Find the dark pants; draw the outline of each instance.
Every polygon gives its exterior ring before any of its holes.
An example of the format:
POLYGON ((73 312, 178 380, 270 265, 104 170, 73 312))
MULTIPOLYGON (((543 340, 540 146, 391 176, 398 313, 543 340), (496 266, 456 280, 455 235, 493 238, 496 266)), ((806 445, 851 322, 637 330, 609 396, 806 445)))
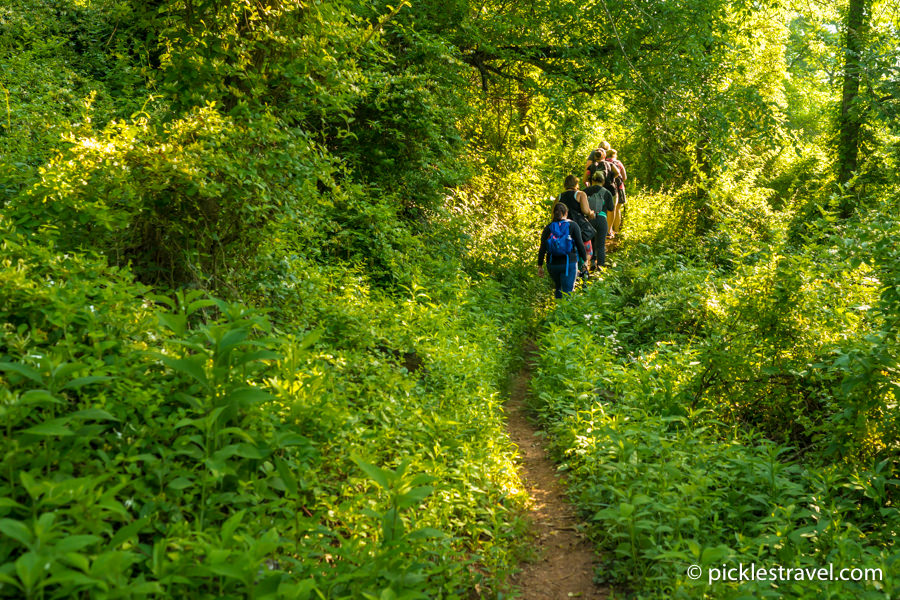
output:
POLYGON ((624 225, 627 206, 627 201, 625 191, 624 189, 619 189, 617 201, 620 206, 620 219, 619 230, 621 231, 624 225))
POLYGON ((555 258, 555 262, 548 265, 548 272, 555 286, 555 298, 561 298, 564 293, 571 293, 573 290, 577 272, 577 259, 570 258, 567 265, 565 258, 555 258))
POLYGON ((606 249, 606 238, 608 231, 608 225, 605 213, 601 213, 591 221, 592 225, 597 230, 592 242, 593 250, 593 258, 600 267, 605 267, 606 249))

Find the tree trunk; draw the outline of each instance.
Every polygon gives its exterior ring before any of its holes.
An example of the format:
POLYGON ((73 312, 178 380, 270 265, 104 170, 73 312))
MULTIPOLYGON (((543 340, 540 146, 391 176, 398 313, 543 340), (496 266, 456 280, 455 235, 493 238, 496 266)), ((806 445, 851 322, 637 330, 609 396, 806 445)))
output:
MULTIPOLYGON (((860 58, 863 47, 864 30, 866 26, 869 0, 849 0, 845 30, 844 63, 841 109, 839 125, 840 132, 837 151, 838 163, 838 182, 845 185, 858 168, 859 154, 859 135, 862 118, 858 100, 861 78, 862 65, 860 58)), ((852 205, 842 203, 841 212, 846 218, 852 211, 852 205)))

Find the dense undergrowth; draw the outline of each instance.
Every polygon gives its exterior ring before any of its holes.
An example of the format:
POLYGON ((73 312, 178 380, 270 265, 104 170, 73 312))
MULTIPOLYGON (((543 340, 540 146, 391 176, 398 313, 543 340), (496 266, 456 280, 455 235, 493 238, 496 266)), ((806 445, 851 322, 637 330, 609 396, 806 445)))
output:
POLYGON ((596 575, 641 598, 891 598, 897 596, 898 553, 894 542, 900 525, 897 449, 897 251, 890 241, 899 226, 887 199, 851 222, 838 222, 828 214, 791 225, 789 208, 765 225, 742 217, 740 205, 720 215, 724 226, 698 236, 677 209, 694 195, 685 189, 678 195, 643 195, 633 200, 624 251, 612 256, 616 265, 604 278, 563 303, 547 318, 540 340, 539 368, 533 380, 533 406, 541 416, 604 562, 596 575), (797 581, 713 582, 726 568, 776 568, 880 569, 878 581, 797 581), (703 568, 698 581, 687 576, 691 564, 703 568), (789 225, 803 230, 801 235, 787 236, 789 225))
POLYGON ((493 175, 471 178, 477 159, 465 153, 457 122, 471 110, 461 94, 465 84, 446 44, 401 22, 384 36, 381 5, 215 3, 19 0, 0 8, 3 107, 0 177, 0 598, 460 598, 501 589, 521 550, 521 492, 498 406, 515 349, 529 322, 533 279, 515 252, 501 262, 495 248, 531 248, 528 230, 502 226, 513 214, 530 222, 530 208, 489 190, 493 175), (493 206, 491 211, 469 212, 477 204, 493 206))
POLYGON ((332 264, 329 269, 299 258, 283 265, 282 303, 272 312, 210 298, 197 290, 159 296, 98 258, 60 253, 47 244, 7 230, 3 236, 2 314, 3 442, 0 597, 198 597, 361 598, 466 597, 471 589, 493 587, 514 562, 522 498, 498 407, 514 344, 527 324, 528 306, 508 301, 509 283, 467 277, 456 259, 440 260, 439 283, 418 272, 419 287, 392 295, 370 286, 361 270, 332 264))

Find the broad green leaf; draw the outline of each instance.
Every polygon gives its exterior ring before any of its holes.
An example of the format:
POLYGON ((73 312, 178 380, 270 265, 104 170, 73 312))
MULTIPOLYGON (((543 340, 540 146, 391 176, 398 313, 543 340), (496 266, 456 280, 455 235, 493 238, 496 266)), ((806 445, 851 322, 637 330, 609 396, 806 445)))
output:
POLYGON ((23 590, 23 587, 19 580, 4 573, 0 572, 0 583, 8 585, 15 588, 19 590, 23 590))
POLYGON ((442 539, 448 537, 445 532, 435 528, 426 528, 428 527, 415 530, 406 535, 408 539, 416 540, 421 539, 442 539))
POLYGON ((217 346, 220 352, 224 352, 238 345, 246 339, 248 335, 248 330, 241 328, 239 329, 232 329, 223 335, 217 346))
POLYGON ((230 542, 233 535, 237 528, 240 524, 245 514, 245 510, 240 510, 226 520, 221 527, 221 537, 223 541, 230 542))
POLYGON ((0 509, 5 508, 25 508, 25 506, 17 502, 10 498, 6 497, 0 497, 0 509))
POLYGON ((301 351, 306 349, 310 347, 314 344, 321 338, 325 331, 325 328, 319 328, 307 334, 297 348, 297 351, 301 351))
POLYGON ((710 547, 704 548, 700 558, 700 564, 713 564, 721 562, 729 553, 729 549, 720 546, 718 547, 710 547))
POLYGON ((255 387, 244 387, 229 392, 222 400, 227 403, 237 403, 242 406, 247 406, 251 404, 268 401, 273 399, 272 395, 266 391, 255 387))
POLYGON ((300 445, 305 446, 311 445, 311 441, 306 437, 290 432, 284 432, 276 436, 276 446, 280 448, 283 447, 296 446, 300 445))
POLYGON ((12 519, 5 518, 0 520, 0 533, 19 542, 26 547, 30 547, 34 540, 31 530, 23 523, 12 519))
POLYGON ((32 500, 36 500, 47 491, 49 484, 45 482, 37 482, 33 476, 28 471, 22 471, 19 475, 21 482, 32 500))
POLYGON ((100 537, 93 535, 70 535, 58 541, 55 545, 55 550, 62 553, 75 552, 85 547, 95 543, 101 540, 100 537))
POLYGON ((187 327, 187 316, 180 314, 159 313, 157 317, 161 325, 167 328, 177 335, 184 335, 187 327))
POLYGON ((227 427, 222 429, 217 433, 217 438, 232 435, 236 435, 250 444, 256 444, 257 440, 246 431, 238 427, 227 427))
POLYGON ((86 385, 114 380, 116 377, 108 376, 86 376, 84 377, 76 378, 66 383, 61 389, 77 389, 86 385))
POLYGON ((193 419, 186 417, 181 419, 173 425, 173 429, 179 429, 188 426, 192 426, 197 428, 203 430, 203 424, 204 419, 193 419))
POLYGON ((252 362, 263 360, 280 360, 283 356, 276 352, 269 350, 259 350, 257 351, 244 353, 235 358, 234 363, 233 361, 234 366, 240 366, 252 362))
MULTIPOLYGON (((158 595, 162 594, 163 590, 160 583, 155 581, 147 581, 130 586, 128 591, 136 596, 151 595, 158 595)), ((190 579, 182 582, 183 583, 190 583, 190 579)))
POLYGON ((37 584, 45 572, 49 573, 49 569, 47 568, 50 564, 50 559, 39 555, 34 552, 27 552, 16 560, 15 564, 16 572, 23 584, 25 590, 34 590, 37 584))
POLYGON ((175 479, 168 483, 167 487, 177 490, 181 490, 185 489, 194 485, 194 483, 191 479, 182 476, 175 479))
POLYGON ((294 497, 298 494, 298 481, 285 461, 276 457, 274 461, 277 472, 284 484, 286 492, 289 496, 294 497))
POLYGON ((216 306, 216 300, 212 299, 199 299, 193 301, 188 304, 185 311, 187 315, 192 314, 201 308, 216 306))
POLYGON ((368 463, 357 457, 351 457, 351 458, 367 476, 385 490, 389 490, 393 477, 393 473, 368 463))
POLYGON ((434 482, 437 478, 424 473, 422 473, 415 476, 407 482, 406 486, 413 487, 434 482))
POLYGON ((271 454, 271 450, 265 447, 261 448, 250 444, 238 444, 235 453, 239 457, 250 459, 258 459, 256 460, 264 459, 271 454))
POLYGON ((140 556, 134 552, 120 551, 108 551, 96 556, 92 562, 90 574, 97 577, 103 577, 111 573, 125 573, 135 563, 140 561, 140 556))
POLYGON ((219 406, 211 411, 207 416, 203 418, 203 421, 206 425, 208 427, 215 425, 222 413, 229 407, 225 406, 219 406))
POLYGON ((45 402, 56 404, 66 404, 61 400, 52 395, 48 390, 39 389, 37 390, 30 390, 22 394, 21 398, 21 402, 25 404, 37 404, 45 402))
MULTIPOLYGON (((144 517, 118 529, 110 541, 109 545, 111 549, 116 549, 127 540, 137 535, 143 528, 147 526, 150 521, 150 517, 144 517)), ((174 487, 173 489, 184 489, 182 488, 174 487)), ((189 480, 187 485, 190 485, 189 480)), ((177 479, 172 482, 173 484, 177 479)))
POLYGON ((75 571, 67 569, 62 569, 56 570, 54 574, 47 582, 47 585, 57 583, 64 584, 75 584, 88 587, 89 588, 97 585, 98 581, 95 579, 86 575, 90 568, 90 562, 86 556, 76 553, 67 553, 61 557, 61 562, 73 567, 80 571, 75 571))
POLYGON ((422 486, 410 490, 397 498, 397 506, 401 509, 408 508, 419 504, 430 494, 434 491, 434 488, 430 486, 422 486))
POLYGON ((61 364, 54 368, 51 374, 51 377, 54 381, 64 379, 75 372, 86 367, 85 363, 70 363, 66 362, 61 364))
POLYGON ((230 468, 226 460, 216 457, 212 457, 203 461, 203 463, 214 477, 218 480, 234 471, 230 468))
POLYGON ((72 419, 73 418, 88 420, 107 421, 120 421, 108 412, 104 410, 96 408, 91 408, 89 409, 84 409, 71 414, 72 419))
POLYGON ((65 426, 71 418, 63 417, 28 428, 23 433, 35 435, 50 436, 69 436, 74 433, 65 426))
POLYGON ((161 358, 162 362, 178 373, 186 374, 200 383, 205 387, 209 389, 209 383, 203 367, 198 360, 191 358, 178 359, 170 357, 164 356, 161 358))
POLYGON ((43 376, 36 370, 29 366, 18 363, 14 363, 0 362, 0 371, 15 372, 41 385, 44 385, 43 376))

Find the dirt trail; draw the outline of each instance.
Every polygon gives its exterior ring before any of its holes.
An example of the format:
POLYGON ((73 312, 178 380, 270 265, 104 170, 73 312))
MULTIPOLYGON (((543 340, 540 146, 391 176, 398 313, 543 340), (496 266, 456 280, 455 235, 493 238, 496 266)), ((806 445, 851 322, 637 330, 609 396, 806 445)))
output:
POLYGON ((512 584, 521 594, 521 600, 551 600, 577 598, 583 600, 605 600, 609 595, 609 589, 599 587, 593 583, 595 555, 591 547, 577 528, 579 522, 572 507, 565 498, 554 463, 549 459, 536 434, 537 429, 527 420, 524 399, 529 386, 530 369, 527 363, 514 379, 509 400, 506 405, 510 439, 519 447, 522 463, 520 474, 530 496, 530 515, 537 560, 524 565, 523 571, 513 578, 512 584))

